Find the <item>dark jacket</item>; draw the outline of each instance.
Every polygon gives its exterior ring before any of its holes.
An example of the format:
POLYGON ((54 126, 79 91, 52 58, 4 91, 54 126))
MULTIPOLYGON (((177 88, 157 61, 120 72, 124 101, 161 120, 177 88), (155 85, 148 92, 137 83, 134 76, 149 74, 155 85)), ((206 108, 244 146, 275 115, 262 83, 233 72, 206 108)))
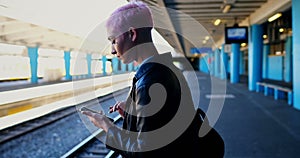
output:
MULTIPOLYGON (((153 57, 148 61, 140 66, 133 80, 133 85, 129 96, 126 103, 125 116, 122 129, 115 127, 111 127, 108 131, 106 137, 106 143, 108 147, 118 152, 125 157, 152 157, 166 155, 172 156, 191 155, 195 157, 213 157, 212 155, 206 156, 210 153, 207 148, 208 144, 201 140, 206 138, 199 138, 198 135, 202 121, 194 107, 190 91, 185 79, 180 70, 173 65, 171 54, 161 54, 153 57)), ((219 157, 224 156, 222 152, 219 157)))

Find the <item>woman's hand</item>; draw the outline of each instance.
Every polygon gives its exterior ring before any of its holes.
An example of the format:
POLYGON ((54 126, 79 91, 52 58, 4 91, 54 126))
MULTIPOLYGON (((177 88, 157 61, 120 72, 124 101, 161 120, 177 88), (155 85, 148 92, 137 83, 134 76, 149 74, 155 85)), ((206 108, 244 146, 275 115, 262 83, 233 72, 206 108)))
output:
POLYGON ((114 105, 109 107, 109 113, 111 113, 117 111, 118 111, 120 115, 124 118, 124 108, 125 110, 126 102, 124 101, 122 102, 118 102, 114 105))
POLYGON ((82 114, 85 114, 95 126, 100 128, 104 130, 106 132, 107 132, 109 128, 113 126, 112 122, 104 115, 102 111, 101 111, 98 113, 96 113, 88 111, 82 111, 82 114))

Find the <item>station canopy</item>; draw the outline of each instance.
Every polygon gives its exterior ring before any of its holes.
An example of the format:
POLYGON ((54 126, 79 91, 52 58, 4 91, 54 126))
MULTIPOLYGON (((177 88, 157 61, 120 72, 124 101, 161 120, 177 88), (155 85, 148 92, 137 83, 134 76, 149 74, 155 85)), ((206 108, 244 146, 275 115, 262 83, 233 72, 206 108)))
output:
MULTIPOLYGON (((88 0, 84 1, 64 0, 0 0, 0 42, 19 45, 67 50, 78 50, 90 53, 94 53, 107 54, 109 48, 104 25, 105 21, 111 12, 128 1, 124 0, 111 0, 107 1, 99 0, 88 0)), ((149 5, 154 12, 155 24, 162 24, 166 28, 158 27, 154 29, 175 49, 179 52, 189 52, 191 47, 214 47, 224 43, 224 28, 236 24, 240 26, 249 26, 253 24, 260 24, 266 21, 270 16, 291 6, 291 0, 142 0, 149 5), (220 24, 214 25, 216 19, 220 19, 220 24), (194 24, 202 26, 203 30, 194 24)))
POLYGON ((48 1, 42 0, 28 0, 24 1, 16 0, 0 0, 0 42, 4 43, 34 47, 67 50, 73 50, 91 53, 108 53, 106 49, 107 49, 108 42, 104 25, 106 20, 113 10, 128 2, 125 0, 113 0, 107 1, 91 0, 85 1, 63 0, 52 0, 48 1), (90 34, 95 33, 95 29, 102 29, 96 32, 100 36, 95 39, 95 35, 90 34))

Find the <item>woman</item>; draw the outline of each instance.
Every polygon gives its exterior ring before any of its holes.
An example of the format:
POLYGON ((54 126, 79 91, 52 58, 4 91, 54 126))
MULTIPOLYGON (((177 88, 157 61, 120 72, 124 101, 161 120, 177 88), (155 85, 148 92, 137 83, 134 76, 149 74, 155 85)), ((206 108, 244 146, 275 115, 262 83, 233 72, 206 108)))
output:
POLYGON ((109 148, 118 152, 125 157, 152 157, 165 155, 172 156, 192 155, 194 157, 222 157, 224 153, 224 145, 222 140, 218 134, 213 130, 204 137, 199 139, 198 134, 202 121, 194 107, 191 95, 185 79, 180 70, 175 67, 170 53, 164 54, 159 54, 153 43, 151 33, 153 26, 153 21, 151 12, 147 5, 141 2, 131 2, 114 11, 111 15, 106 24, 108 37, 112 44, 112 54, 116 55, 121 61, 125 64, 135 61, 140 65, 135 75, 129 96, 125 102, 119 102, 110 108, 110 112, 118 111, 124 119, 123 128, 118 128, 103 115, 86 111, 82 113, 88 116, 95 126, 103 129, 106 133, 105 142, 109 148))

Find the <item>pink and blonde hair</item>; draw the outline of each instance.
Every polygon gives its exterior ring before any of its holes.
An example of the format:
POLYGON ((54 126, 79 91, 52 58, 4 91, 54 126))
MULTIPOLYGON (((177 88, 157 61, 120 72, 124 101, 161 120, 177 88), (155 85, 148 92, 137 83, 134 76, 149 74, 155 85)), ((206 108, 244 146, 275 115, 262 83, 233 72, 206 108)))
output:
POLYGON ((106 23, 106 28, 110 31, 115 33, 113 34, 119 35, 126 32, 132 27, 137 29, 142 28, 153 28, 154 25, 153 20, 152 14, 150 9, 146 4, 142 2, 138 2, 134 1, 135 2, 130 2, 127 4, 115 10, 110 16, 106 23))

